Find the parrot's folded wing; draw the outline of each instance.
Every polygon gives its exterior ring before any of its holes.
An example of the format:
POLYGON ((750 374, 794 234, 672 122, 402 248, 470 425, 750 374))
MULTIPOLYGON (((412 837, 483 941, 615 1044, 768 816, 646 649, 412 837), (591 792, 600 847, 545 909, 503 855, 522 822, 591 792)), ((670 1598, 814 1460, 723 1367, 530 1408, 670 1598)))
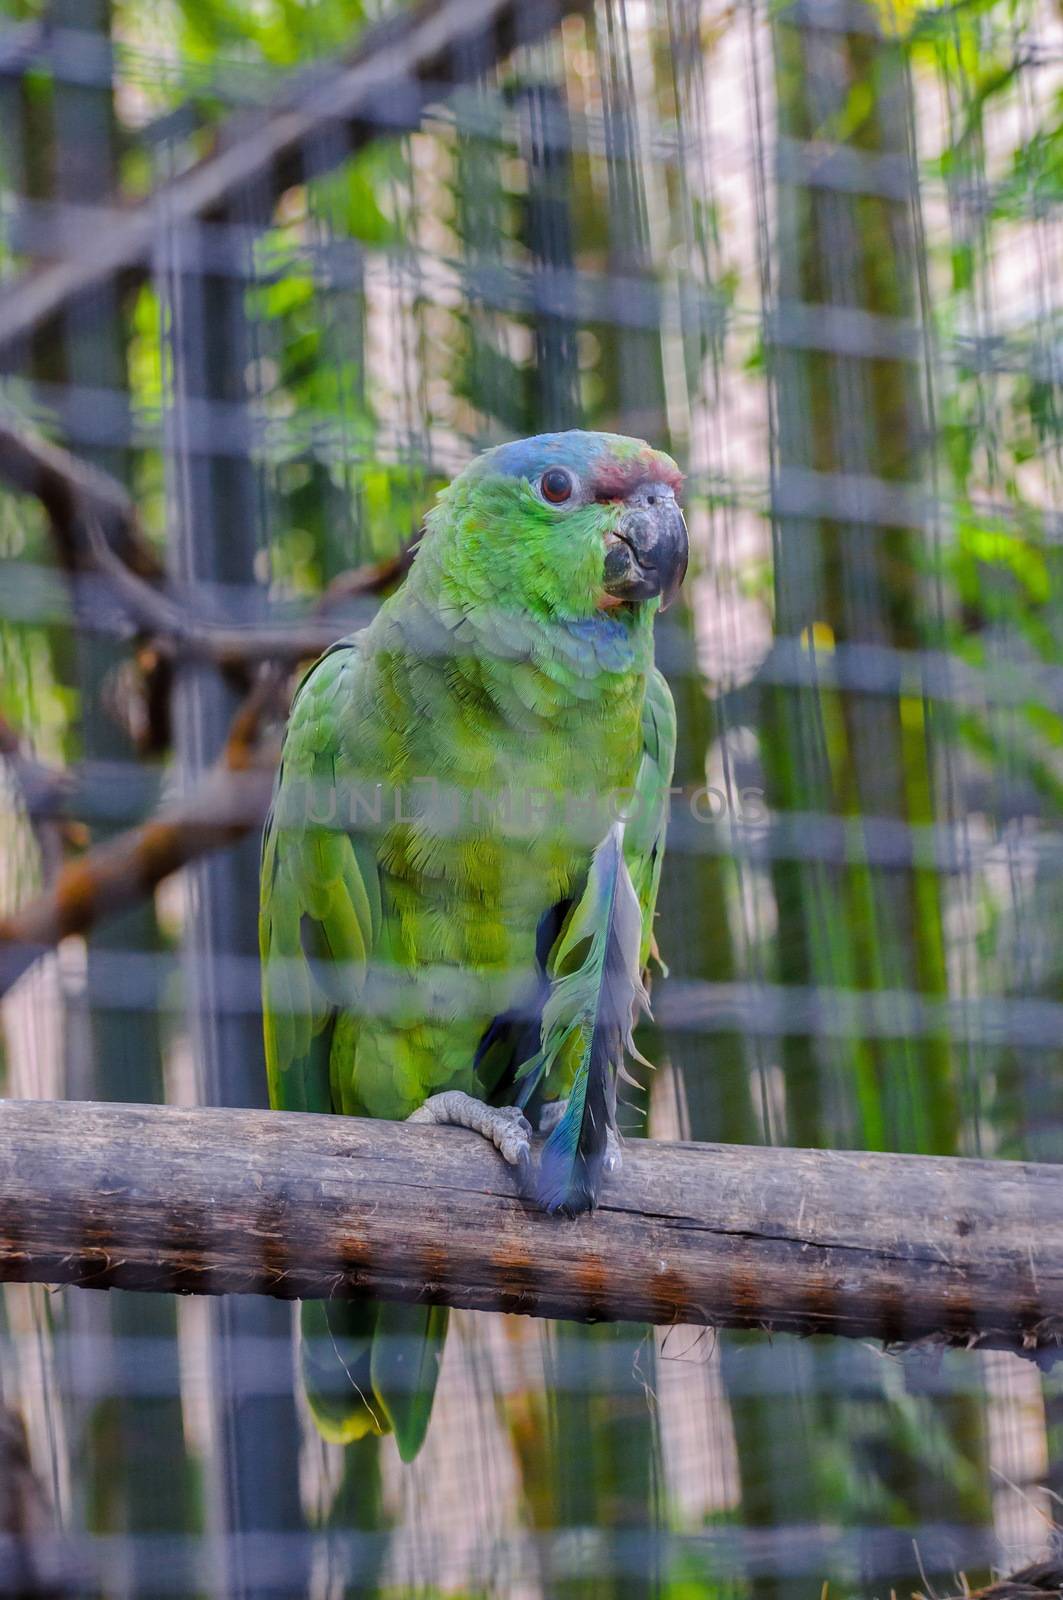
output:
POLYGON ((329 1060, 333 1028, 338 1010, 356 1009, 381 922, 379 877, 372 838, 342 828, 343 796, 337 770, 339 731, 362 661, 356 646, 345 640, 323 656, 304 679, 294 702, 272 807, 263 838, 260 916, 264 1032, 271 1103, 275 1108, 326 1112, 344 1109, 342 1087, 330 1083, 329 1060))
MULTIPOLYGON (((379 875, 372 838, 340 826, 347 807, 337 766, 343 718, 349 715, 362 662, 357 646, 344 640, 314 664, 294 700, 272 807, 263 838, 260 925, 265 1046, 271 1103, 275 1108, 326 1113, 351 1109, 355 1085, 337 1081, 332 1042, 338 1014, 356 1014, 368 962, 376 948, 381 922, 379 875)), ((325 1438, 347 1444, 370 1433, 385 1433, 398 1417, 404 1425, 400 1442, 422 1439, 431 1406, 439 1343, 433 1340, 432 1384, 393 1402, 374 1387, 378 1368, 387 1368, 378 1329, 392 1310, 373 1302, 310 1302, 301 1308, 303 1374, 309 1406, 325 1438)), ((435 1331, 430 1308, 417 1311, 419 1332, 435 1331)))

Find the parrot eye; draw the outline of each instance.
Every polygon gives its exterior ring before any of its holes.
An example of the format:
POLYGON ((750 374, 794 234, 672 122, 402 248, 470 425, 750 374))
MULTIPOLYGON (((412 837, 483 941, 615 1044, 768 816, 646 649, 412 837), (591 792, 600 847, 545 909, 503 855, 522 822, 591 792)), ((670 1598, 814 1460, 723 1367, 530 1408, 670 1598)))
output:
POLYGON ((574 486, 571 475, 564 468, 553 468, 545 472, 541 477, 539 487, 543 498, 550 504, 562 504, 571 498, 574 486))

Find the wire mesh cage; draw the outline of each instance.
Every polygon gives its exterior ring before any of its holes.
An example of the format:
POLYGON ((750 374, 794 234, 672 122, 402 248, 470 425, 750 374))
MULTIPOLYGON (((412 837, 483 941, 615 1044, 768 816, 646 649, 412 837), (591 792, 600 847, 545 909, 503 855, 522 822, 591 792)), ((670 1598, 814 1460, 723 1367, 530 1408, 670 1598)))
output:
MULTIPOLYGON (((11 1099, 266 1107, 258 953, 259 841, 283 725, 300 667, 372 617, 406 572, 433 497, 481 449, 540 432, 597 428, 647 440, 681 462, 692 560, 683 598, 657 623, 657 657, 677 704, 678 744, 656 936, 666 968, 619 1113, 625 1137, 1055 1164, 1060 1156, 1061 957, 1060 238, 1063 20, 1048 0, 964 0, 923 10, 883 0, 548 0, 430 0, 420 9, 274 0, 5 0, 0 7, 0 957, 3 1093, 11 1099)), ((951 1348, 898 1303, 881 1312, 879 1341, 772 1332, 753 1311, 739 1329, 454 1313, 426 1446, 404 1466, 390 1437, 326 1444, 306 1410, 292 1306, 262 1295, 187 1296, 3 1286, 0 1588, 18 1594, 773 1596, 955 1594, 1028 1564, 1027 1590, 1058 1591, 1061 1391, 1037 1314, 1060 1223, 1029 1210, 1029 1348, 951 1348)), ((914 1280, 934 1264, 898 1236, 914 1280)), ((897 1166, 898 1192, 923 1169, 897 1166)))

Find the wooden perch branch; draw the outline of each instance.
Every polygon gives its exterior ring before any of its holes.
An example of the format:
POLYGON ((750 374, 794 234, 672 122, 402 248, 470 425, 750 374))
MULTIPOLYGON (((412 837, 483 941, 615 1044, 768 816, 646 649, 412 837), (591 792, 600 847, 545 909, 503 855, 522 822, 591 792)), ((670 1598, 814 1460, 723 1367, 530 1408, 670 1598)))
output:
POLYGON ((0 1103, 0 1279, 188 1293, 260 1293, 282 1298, 373 1296, 554 1317, 751 1327, 906 1341, 924 1338, 1016 1348, 1050 1358, 1063 1338, 1063 1167, 894 1155, 629 1142, 622 1173, 608 1182, 600 1211, 575 1221, 548 1218, 517 1198, 513 1177, 483 1140, 462 1131, 346 1118, 249 1111, 12 1101, 0 1103))

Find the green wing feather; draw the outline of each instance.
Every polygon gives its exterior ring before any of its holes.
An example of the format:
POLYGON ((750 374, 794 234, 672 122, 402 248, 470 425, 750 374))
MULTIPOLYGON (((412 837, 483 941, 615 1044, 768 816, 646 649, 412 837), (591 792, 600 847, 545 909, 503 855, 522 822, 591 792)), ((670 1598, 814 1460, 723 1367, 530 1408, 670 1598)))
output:
POLYGON ((626 826, 625 854, 634 889, 642 911, 643 924, 640 961, 644 969, 651 955, 658 961, 653 933, 653 925, 664 855, 669 806, 669 797, 674 767, 677 728, 675 706, 668 684, 659 670, 654 669, 648 677, 642 717, 643 752, 635 786, 633 812, 626 826))
POLYGON ((371 842, 329 823, 336 806, 340 725, 361 666, 358 649, 345 640, 322 657, 304 679, 294 701, 272 804, 263 839, 260 921, 265 1046, 271 1103, 275 1108, 326 1112, 339 1109, 330 1079, 329 1060, 337 1011, 358 1005, 368 960, 379 937, 381 918, 379 876, 371 842))
POLYGON ((637 1056, 632 1034, 637 1011, 649 1009, 643 974, 653 943, 652 926, 661 872, 675 744, 675 708, 664 678, 656 671, 649 677, 643 711, 643 753, 628 821, 615 824, 595 851, 584 890, 570 913, 549 959, 552 988, 542 1011, 542 1048, 523 1070, 529 1088, 544 1077, 570 1081, 567 1110, 543 1147, 536 1196, 545 1209, 575 1214, 596 1205, 606 1148, 606 1128, 615 1125, 616 1077, 624 1072, 624 1051, 637 1056))
MULTIPOLYGON (((357 1084, 349 1080, 354 1049, 332 1052, 338 1019, 357 1032, 357 1009, 369 961, 379 948, 382 918, 379 872, 372 838, 341 828, 334 821, 344 774, 338 767, 342 718, 349 715, 362 663, 356 644, 344 640, 319 660, 301 684, 292 707, 274 798, 263 841, 260 927, 265 1045, 271 1105, 279 1109, 339 1113, 357 1105, 357 1084)), ((403 1460, 414 1458, 427 1430, 447 1321, 445 1308, 334 1301, 306 1303, 302 1309, 302 1368, 310 1407, 325 1438, 341 1443, 393 1429, 403 1460)))
POLYGON ((596 1205, 607 1149, 607 1130, 615 1126, 616 1076, 622 1069, 625 1049, 634 1052, 632 1029, 636 1010, 649 1007, 640 968, 641 912, 623 853, 624 824, 618 821, 595 851, 584 892, 572 914, 552 957, 554 983, 542 1015, 542 1070, 548 1075, 562 1056, 571 1064, 573 1079, 567 1109, 543 1148, 536 1184, 536 1197, 545 1210, 577 1214, 596 1205))
POLYGON ((370 1373, 374 1396, 383 1409, 386 1422, 394 1432, 401 1460, 408 1463, 416 1457, 428 1429, 449 1316, 448 1307, 384 1302, 377 1307, 378 1319, 371 1352, 370 1373))

